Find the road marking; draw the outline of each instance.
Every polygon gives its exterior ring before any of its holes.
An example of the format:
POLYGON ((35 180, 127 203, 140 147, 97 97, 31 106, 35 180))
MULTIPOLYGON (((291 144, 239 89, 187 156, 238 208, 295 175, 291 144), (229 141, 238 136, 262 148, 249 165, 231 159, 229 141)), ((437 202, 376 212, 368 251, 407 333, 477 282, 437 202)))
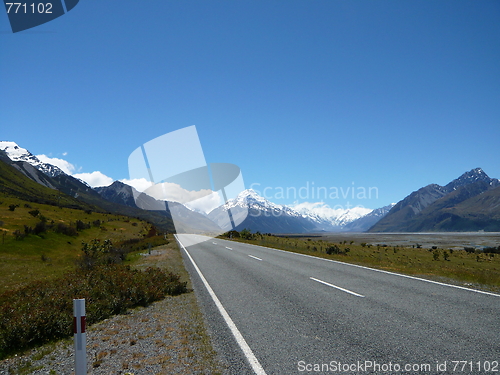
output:
POLYGON ((226 246, 226 249, 232 250, 232 248, 226 246))
POLYGON ((269 250, 277 251, 295 255, 302 256, 335 263, 369 270, 387 274, 416 280, 435 284, 464 290, 477 293, 498 297, 500 297, 500 294, 459 286, 426 279, 408 275, 401 274, 389 271, 382 270, 345 262, 328 259, 318 257, 305 254, 298 253, 277 249, 262 246, 247 244, 247 245, 260 247, 269 250))
POLYGON ((329 283, 315 278, 314 277, 310 277, 310 279, 331 287, 338 289, 347 293, 360 297, 365 297, 365 296, 354 292, 349 290, 329 283))
POLYGON ((202 281, 213 300, 231 331, 237 342, 251 366, 254 371, 256 375, 267 375, 266 373, 248 345, 246 341, 234 323, 218 298, 193 259, 190 254, 177 237, 175 234, 175 238, 184 250, 191 261, 195 269, 198 273, 202 281))
POLYGON ((213 244, 218 244, 215 242, 213 242, 213 244))
POLYGON ((259 247, 267 250, 271 250, 301 256, 340 264, 374 271, 391 275, 398 276, 411 279, 440 285, 464 290, 477 293, 498 297, 500 297, 500 294, 479 290, 456 285, 430 280, 413 276, 388 271, 350 263, 328 259, 318 257, 305 254, 297 253, 284 250, 261 246, 250 244, 246 244, 246 245, 259 247))
POLYGON ((262 261, 262 259, 254 256, 252 255, 248 255, 248 256, 257 260, 262 261))

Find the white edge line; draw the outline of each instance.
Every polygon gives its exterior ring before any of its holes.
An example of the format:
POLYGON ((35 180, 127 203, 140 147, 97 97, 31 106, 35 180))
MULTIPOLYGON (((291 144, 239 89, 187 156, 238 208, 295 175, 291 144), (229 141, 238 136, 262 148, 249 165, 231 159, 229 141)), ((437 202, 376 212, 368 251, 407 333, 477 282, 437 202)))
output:
POLYGON ((252 255, 248 255, 248 256, 257 260, 262 261, 262 259, 254 256, 252 255))
POLYGON ((314 277, 310 277, 310 279, 318 282, 323 284, 337 289, 353 295, 356 296, 361 297, 365 297, 365 296, 354 292, 329 283, 315 278, 314 277))
POLYGON ((175 235, 176 240, 184 250, 192 263, 195 269, 198 273, 202 281, 213 300, 231 331, 237 342, 251 366, 254 371, 256 375, 267 375, 266 373, 248 345, 246 341, 234 323, 218 298, 193 259, 190 254, 177 237, 177 235, 175 235))
POLYGON ((251 244, 246 244, 248 245, 260 247, 276 251, 307 257, 340 264, 374 271, 407 278, 422 281, 439 285, 451 287, 477 293, 500 297, 500 294, 474 289, 469 288, 451 284, 444 283, 417 277, 393 272, 359 265, 345 262, 322 258, 305 254, 297 253, 268 247, 255 245, 251 244))

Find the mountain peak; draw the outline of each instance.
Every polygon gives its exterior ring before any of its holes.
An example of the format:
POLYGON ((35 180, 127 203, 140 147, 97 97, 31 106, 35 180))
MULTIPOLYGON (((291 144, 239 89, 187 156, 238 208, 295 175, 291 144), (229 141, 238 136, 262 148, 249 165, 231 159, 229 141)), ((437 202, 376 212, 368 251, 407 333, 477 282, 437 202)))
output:
POLYGON ((491 179, 481 168, 476 168, 464 173, 458 178, 452 181, 444 187, 450 191, 451 191, 466 185, 480 181, 484 181, 491 185, 499 181, 495 179, 491 179))
POLYGON ((239 197, 254 197, 252 198, 260 197, 253 189, 246 189, 238 194, 239 197))
POLYGON ((482 170, 483 169, 479 167, 477 168, 476 168, 464 173, 461 177, 467 176, 475 176, 473 177, 480 176, 484 176, 488 177, 486 173, 482 170))
POLYGON ((12 161, 26 161, 27 158, 34 157, 29 151, 23 148, 19 147, 17 143, 10 141, 0 141, 0 150, 5 151, 9 157, 12 161))
POLYGON ((0 141, 0 150, 4 151, 11 160, 15 162, 26 162, 30 164, 34 167, 42 172, 47 175, 54 177, 64 173, 59 167, 43 162, 30 152, 26 149, 21 147, 16 143, 11 141, 0 141))
POLYGON ((233 199, 229 199, 225 204, 226 209, 237 206, 246 207, 250 207, 260 209, 282 209, 283 207, 272 202, 271 202, 258 194, 252 189, 247 189, 239 193, 237 197, 233 199))

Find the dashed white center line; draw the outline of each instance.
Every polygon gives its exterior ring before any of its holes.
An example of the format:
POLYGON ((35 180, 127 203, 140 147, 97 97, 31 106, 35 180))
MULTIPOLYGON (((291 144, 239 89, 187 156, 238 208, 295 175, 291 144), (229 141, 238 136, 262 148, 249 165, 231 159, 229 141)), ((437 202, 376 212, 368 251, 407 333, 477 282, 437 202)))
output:
POLYGON ((365 297, 365 296, 354 292, 349 290, 332 284, 315 278, 314 277, 310 277, 310 279, 323 284, 337 289, 353 295, 360 297, 365 297))
POLYGON ((213 244, 218 244, 215 242, 213 242, 213 244))
POLYGON ((262 259, 254 256, 252 255, 248 255, 248 256, 257 260, 262 261, 262 259))
POLYGON ((227 249, 232 250, 232 248, 228 247, 225 248, 227 249))

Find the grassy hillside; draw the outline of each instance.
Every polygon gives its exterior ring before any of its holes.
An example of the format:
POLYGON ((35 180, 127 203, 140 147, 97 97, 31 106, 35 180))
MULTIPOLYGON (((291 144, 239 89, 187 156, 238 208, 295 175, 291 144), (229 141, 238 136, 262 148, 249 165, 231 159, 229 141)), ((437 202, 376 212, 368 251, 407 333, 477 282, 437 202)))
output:
POLYGON ((60 192, 57 190, 46 187, 28 178, 17 169, 0 159, 0 197, 10 196, 15 197, 28 202, 39 203, 68 207, 86 209, 92 209, 92 206, 60 192))
POLYGON ((81 254, 82 241, 88 242, 95 238, 103 240, 108 238, 115 243, 136 238, 143 238, 148 232, 151 226, 146 222, 123 216, 98 213, 87 210, 67 208, 37 203, 29 202, 0 193, 0 292, 26 285, 30 281, 56 277, 60 276, 75 267, 75 262, 81 254), (45 231, 38 233, 35 229, 45 220, 45 231), (82 230, 77 230, 77 225, 81 226, 82 230))
POLYGON ((163 231, 173 232, 175 229, 170 215, 166 212, 162 212, 148 211, 111 202, 104 199, 95 191, 74 178, 66 175, 62 175, 52 178, 38 171, 33 172, 39 180, 43 180, 59 190, 49 188, 39 184, 26 176, 13 166, 22 169, 20 164, 13 162, 0 152, 0 195, 15 197, 28 202, 41 203, 51 205, 103 212, 109 212, 132 217, 136 217, 154 224, 158 228, 163 231))
POLYGON ((103 199, 90 188, 70 176, 51 178, 26 164, 9 162, 0 153, 0 358, 7 356, 46 342, 71 335, 72 298, 87 298, 89 302, 87 314, 89 324, 123 312, 132 307, 143 306, 169 295, 176 295, 187 291, 185 283, 179 281, 179 276, 167 273, 157 267, 141 271, 135 270, 126 264, 140 257, 139 252, 169 242, 154 225, 137 217, 141 210, 114 204, 103 199), (134 217, 120 214, 130 212, 134 217), (36 182, 41 180, 45 185, 36 182))

